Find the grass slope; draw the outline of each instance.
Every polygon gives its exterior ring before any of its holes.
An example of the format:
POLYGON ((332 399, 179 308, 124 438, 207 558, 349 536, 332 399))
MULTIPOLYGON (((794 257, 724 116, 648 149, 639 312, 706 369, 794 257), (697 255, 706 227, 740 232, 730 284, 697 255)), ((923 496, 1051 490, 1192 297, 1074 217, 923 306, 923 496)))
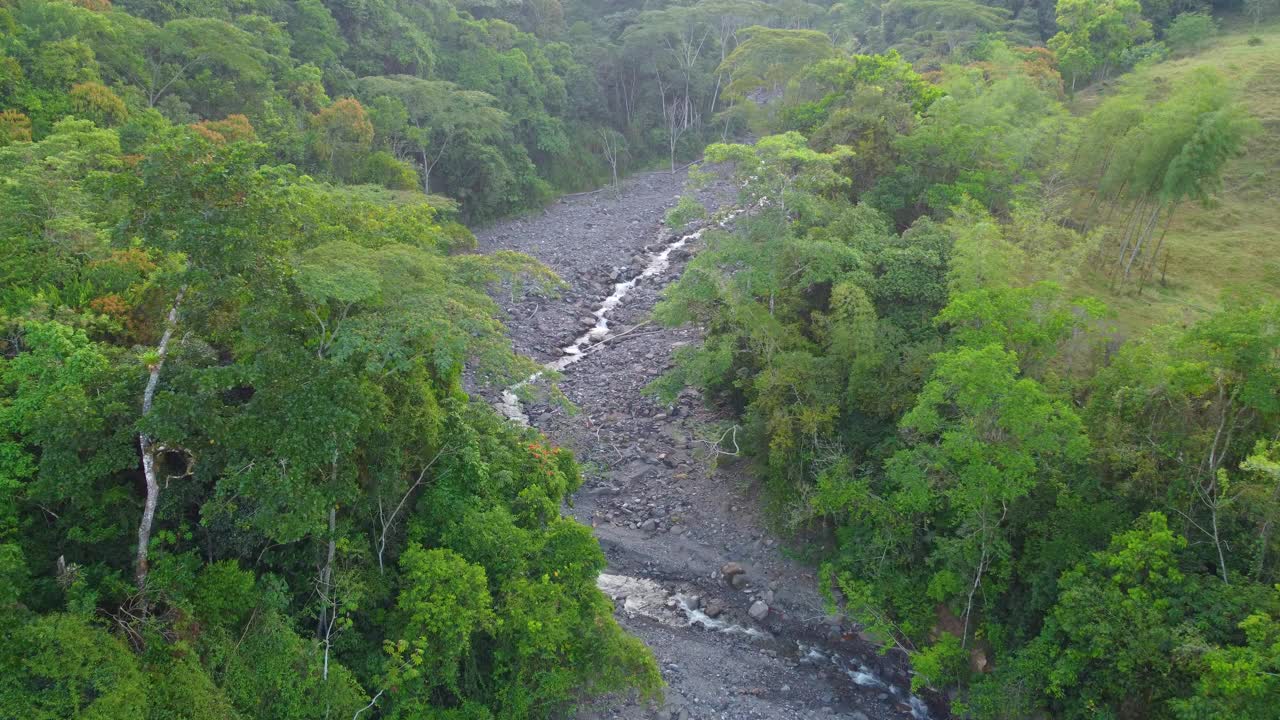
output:
MULTIPOLYGON (((1168 250, 1166 282, 1149 285, 1140 296, 1133 287, 1113 291, 1099 275, 1084 276, 1080 290, 1104 299, 1115 310, 1117 329, 1126 334, 1157 324, 1171 322, 1188 323, 1219 307, 1231 297, 1255 298, 1280 295, 1280 24, 1221 35, 1209 48, 1193 56, 1166 61, 1129 75, 1123 82, 1167 84, 1203 65, 1214 66, 1234 84, 1244 105, 1262 125, 1262 131, 1251 138, 1245 155, 1232 161, 1224 173, 1223 186, 1211 208, 1188 202, 1179 206, 1165 243, 1168 250), (1261 45, 1249 45, 1249 37, 1261 37, 1261 45)), ((1088 112, 1099 97, 1082 95, 1075 105, 1076 112, 1088 112)), ((1163 257, 1157 267, 1167 265, 1163 257)))

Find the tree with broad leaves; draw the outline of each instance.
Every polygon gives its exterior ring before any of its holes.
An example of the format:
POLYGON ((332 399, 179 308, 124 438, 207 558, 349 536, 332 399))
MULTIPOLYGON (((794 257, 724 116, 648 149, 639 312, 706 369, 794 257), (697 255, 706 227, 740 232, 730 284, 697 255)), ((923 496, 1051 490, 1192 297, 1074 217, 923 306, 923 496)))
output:
POLYGON ((405 75, 365 77, 358 84, 360 94, 373 102, 382 97, 396 98, 404 107, 406 124, 397 129, 390 129, 404 153, 414 156, 420 164, 424 193, 430 193, 432 171, 447 154, 466 155, 478 145, 495 142, 505 137, 509 120, 507 114, 496 107, 496 100, 486 93, 462 89, 451 82, 421 79, 405 75))

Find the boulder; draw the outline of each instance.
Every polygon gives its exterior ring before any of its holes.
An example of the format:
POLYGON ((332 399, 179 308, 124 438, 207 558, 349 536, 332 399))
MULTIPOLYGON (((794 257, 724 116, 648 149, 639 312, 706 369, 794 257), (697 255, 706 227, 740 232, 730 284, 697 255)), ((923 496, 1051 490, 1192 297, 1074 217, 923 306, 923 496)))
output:
POLYGON ((703 611, 709 618, 716 618, 722 614, 724 608, 723 603, 721 600, 713 598, 707 601, 703 611))

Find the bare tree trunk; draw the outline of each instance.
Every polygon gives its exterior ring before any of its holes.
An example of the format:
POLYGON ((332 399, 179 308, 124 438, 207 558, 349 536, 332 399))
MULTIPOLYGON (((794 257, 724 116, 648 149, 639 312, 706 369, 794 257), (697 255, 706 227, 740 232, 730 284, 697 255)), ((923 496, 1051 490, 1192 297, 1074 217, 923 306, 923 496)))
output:
MULTIPOLYGON (((1224 583, 1230 585, 1227 572, 1223 548, 1223 543, 1220 534, 1218 524, 1218 505, 1216 501, 1212 508, 1211 517, 1212 531, 1213 540, 1217 551, 1221 575, 1224 583)), ((1215 496, 1217 493, 1215 481, 1215 496)))
POLYGON ((1134 219, 1141 216, 1140 210, 1144 209, 1147 201, 1144 197, 1131 209, 1123 225, 1124 229, 1116 264, 1108 273, 1114 279, 1118 278, 1122 268, 1125 255, 1129 248, 1130 243, 1135 233, 1136 228, 1139 222, 1134 219))
MULTIPOLYGON (((1259 531, 1259 552, 1255 572, 1255 580, 1264 578, 1266 559, 1272 528, 1274 524, 1273 518, 1269 513, 1259 531)), ((1273 487, 1268 508, 1275 508, 1280 501, 1280 481, 1273 487)))
POLYGON ((1218 557, 1220 572, 1224 584, 1230 584, 1226 564, 1222 538, 1219 530, 1218 511, 1224 501, 1221 496, 1222 491, 1217 474, 1229 450, 1236 425, 1241 410, 1235 409, 1236 391, 1227 396, 1225 388, 1218 380, 1219 402, 1222 406, 1220 421, 1213 438, 1208 455, 1203 465, 1207 487, 1196 481, 1197 489, 1201 501, 1210 512, 1210 529, 1206 531, 1201 528, 1213 541, 1218 557))
POLYGON ((988 557, 988 549, 985 542, 984 542, 978 566, 975 572, 974 579, 967 596, 966 607, 964 613, 964 628, 962 631, 962 648, 967 648, 968 634, 970 625, 973 606, 973 599, 980 585, 982 577, 985 571, 988 557))
POLYGON ((384 554, 388 540, 388 536, 397 516, 414 491, 421 485, 428 471, 444 453, 446 448, 441 448, 420 472, 416 480, 404 494, 388 518, 384 517, 381 508, 381 500, 379 496, 379 520, 382 527, 378 541, 377 554, 380 573, 384 572, 384 554))
POLYGON ((714 121, 714 115, 719 97, 719 93, 723 76, 721 73, 717 73, 716 84, 712 94, 709 109, 712 121, 714 121))
POLYGON ((1146 271, 1148 281, 1154 273, 1155 265, 1159 257, 1160 250, 1162 249, 1163 242, 1169 230, 1176 207, 1175 205, 1169 210, 1164 227, 1148 263, 1146 271))
POLYGON ((629 85, 624 84, 624 97, 626 101, 626 127, 629 128, 633 125, 637 92, 639 83, 638 71, 633 67, 631 70, 631 81, 629 85))
POLYGON ((1124 277, 1127 281, 1130 277, 1132 267, 1135 261, 1140 255, 1143 247, 1150 236, 1156 222, 1157 222, 1162 207, 1157 201, 1149 218, 1143 226, 1124 269, 1124 277))
MULTIPOLYGON (((328 536, 326 561, 320 572, 318 583, 322 599, 322 603, 317 626, 317 636, 326 640, 326 656, 327 650, 328 603, 323 600, 329 597, 329 591, 332 586, 332 575, 336 552, 336 505, 331 505, 328 516, 328 536)), ((331 464, 330 479, 332 488, 336 488, 338 472, 338 451, 335 438, 335 446, 331 464)))
POLYGON ((154 108, 161 98, 173 83, 182 78, 191 67, 204 61, 205 57, 201 55, 193 59, 182 66, 164 83, 160 85, 160 67, 158 63, 151 65, 150 80, 137 83, 147 88, 148 108, 154 108))
POLYGON ((319 584, 321 592, 321 610, 317 632, 324 644, 323 679, 327 681, 333 630, 336 621, 337 609, 337 594, 334 590, 332 579, 336 552, 336 505, 330 507, 328 523, 329 532, 326 563, 322 571, 319 584))
POLYGON ((619 156, 622 150, 621 145, 621 136, 614 131, 600 127, 597 131, 601 138, 601 148, 606 160, 610 167, 612 178, 611 188, 616 199, 621 197, 621 191, 618 174, 618 168, 619 156))
MULTIPOLYGON (((136 585, 140 593, 145 593, 148 570, 149 543, 160 491, 156 467, 157 448, 149 434, 144 431, 139 434, 139 447, 141 452, 146 488, 146 495, 143 513, 138 530, 138 544, 135 571, 136 585)), ((168 313, 165 328, 157 349, 157 357, 149 368, 149 378, 143 393, 141 417, 145 418, 151 411, 161 371, 165 362, 170 343, 178 322, 178 313, 186 291, 185 286, 180 288, 168 313)))
MULTIPOLYGON (((326 558, 317 580, 317 592, 320 603, 320 611, 318 615, 317 636, 323 646, 323 658, 322 679, 327 682, 332 648, 334 631, 337 621, 339 599, 334 580, 334 570, 336 559, 336 516, 337 504, 333 503, 329 507, 326 558)), ((337 488, 339 453, 336 437, 335 436, 330 475, 330 488, 337 488)), ((330 709, 326 703, 326 718, 330 709)))

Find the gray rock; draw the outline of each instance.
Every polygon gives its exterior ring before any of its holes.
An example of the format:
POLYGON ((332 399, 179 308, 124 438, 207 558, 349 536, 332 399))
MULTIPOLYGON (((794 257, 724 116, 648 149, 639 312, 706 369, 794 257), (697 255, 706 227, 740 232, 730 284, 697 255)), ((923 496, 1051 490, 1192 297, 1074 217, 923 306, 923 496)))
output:
POLYGON ((759 622, 764 620, 769 615, 769 606, 762 601, 756 601, 750 606, 748 613, 752 618, 759 622))
POLYGON ((861 711, 855 710, 850 713, 850 720, 869 720, 868 714, 861 711))
POLYGON ((745 568, 736 562, 728 562, 721 567, 721 574, 727 578, 746 573, 745 568))
POLYGON ((741 590, 749 583, 745 574, 738 574, 730 577, 729 582, 732 587, 741 590))
POLYGON ((709 618, 716 618, 722 614, 724 608, 722 600, 717 599, 708 600, 703 611, 709 618))
POLYGON ((641 524, 641 529, 645 531, 653 531, 657 529, 658 525, 657 521, 651 518, 651 519, 646 520, 641 524))

